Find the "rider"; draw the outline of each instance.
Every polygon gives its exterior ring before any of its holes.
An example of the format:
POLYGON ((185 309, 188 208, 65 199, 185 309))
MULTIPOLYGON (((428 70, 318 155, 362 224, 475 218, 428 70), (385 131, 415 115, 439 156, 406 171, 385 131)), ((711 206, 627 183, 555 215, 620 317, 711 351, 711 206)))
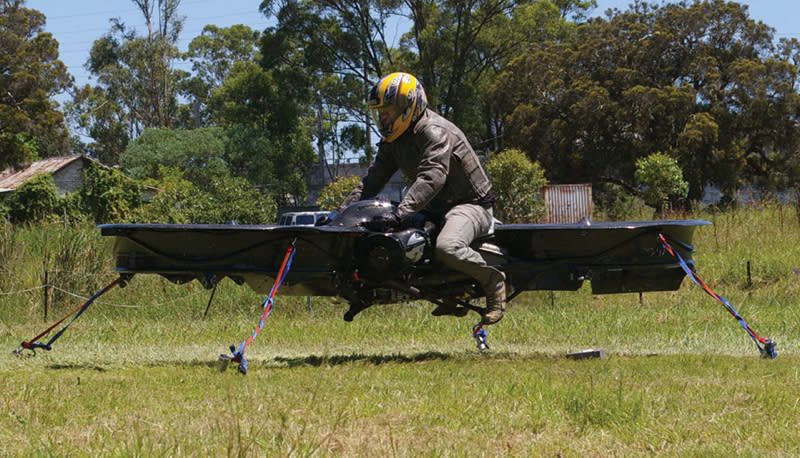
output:
POLYGON ((443 225, 436 241, 436 257, 446 266, 466 274, 475 279, 486 293, 486 311, 482 318, 481 324, 494 324, 503 317, 506 299, 505 274, 487 264, 481 255, 470 247, 473 241, 492 232, 494 196, 490 182, 475 153, 462 131, 447 119, 427 108, 426 94, 420 82, 409 73, 397 72, 383 77, 370 91, 368 104, 382 137, 375 160, 360 183, 343 202, 342 208, 356 201, 375 197, 399 168, 406 178, 414 179, 405 196, 390 217, 380 216, 367 223, 369 228, 384 232, 398 228, 423 208, 443 214, 443 225))

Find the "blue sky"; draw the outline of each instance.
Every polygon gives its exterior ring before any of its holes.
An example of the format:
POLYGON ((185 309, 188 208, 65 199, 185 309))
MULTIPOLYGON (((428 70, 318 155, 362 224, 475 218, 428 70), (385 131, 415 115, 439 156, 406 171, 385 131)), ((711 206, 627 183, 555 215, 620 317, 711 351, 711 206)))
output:
MULTIPOLYGON (((60 57, 80 86, 91 82, 88 72, 83 68, 93 41, 109 31, 109 18, 118 17, 129 26, 143 33, 145 28, 141 15, 131 0, 26 0, 26 6, 40 11, 47 16, 46 30, 52 33, 60 45, 60 57)), ((261 0, 182 0, 179 11, 186 19, 179 46, 184 51, 193 37, 199 35, 205 25, 229 26, 235 24, 245 24, 255 29, 261 30, 270 25, 269 20, 257 10, 261 0)), ((740 2, 749 5, 750 16, 775 28, 779 37, 800 37, 800 26, 797 19, 800 15, 800 0, 761 0, 740 2)), ((609 7, 624 10, 634 0, 598 0, 598 7, 593 14, 602 15, 609 7)), ((661 0, 651 0, 651 3, 660 4, 661 0)))

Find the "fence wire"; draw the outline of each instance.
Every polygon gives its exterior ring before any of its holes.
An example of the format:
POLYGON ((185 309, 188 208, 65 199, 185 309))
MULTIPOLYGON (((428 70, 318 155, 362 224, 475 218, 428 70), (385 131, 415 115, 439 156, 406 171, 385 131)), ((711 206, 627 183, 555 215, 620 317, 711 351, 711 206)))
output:
MULTIPOLYGON (((157 307, 174 304, 181 301, 203 294, 209 294, 206 290, 201 289, 178 298, 171 299, 158 303, 150 304, 146 306, 127 304, 116 303, 109 301, 96 301, 95 303, 112 307, 136 309, 146 307, 157 307)), ((84 301, 90 300, 90 296, 85 296, 62 288, 55 284, 49 283, 21 290, 0 291, 0 296, 8 296, 19 295, 42 290, 46 288, 50 288, 62 293, 84 301)))

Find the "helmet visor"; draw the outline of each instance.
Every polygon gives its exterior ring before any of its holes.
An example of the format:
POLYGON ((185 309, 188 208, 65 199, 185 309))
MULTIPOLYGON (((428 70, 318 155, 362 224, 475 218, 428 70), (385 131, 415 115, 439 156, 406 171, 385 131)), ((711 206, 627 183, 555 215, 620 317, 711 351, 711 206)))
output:
POLYGON ((392 105, 393 106, 375 107, 371 108, 371 114, 375 123, 384 137, 390 137, 395 123, 400 114, 400 110, 396 106, 392 105))

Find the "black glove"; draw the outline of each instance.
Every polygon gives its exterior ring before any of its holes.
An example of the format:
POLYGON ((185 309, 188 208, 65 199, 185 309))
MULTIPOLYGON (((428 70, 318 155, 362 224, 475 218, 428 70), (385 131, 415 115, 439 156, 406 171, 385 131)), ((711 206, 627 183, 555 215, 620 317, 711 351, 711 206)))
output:
POLYGON ((384 215, 376 215, 370 220, 363 223, 364 227, 371 231, 378 232, 392 232, 400 228, 401 224, 401 218, 394 212, 384 215))
POLYGON ((336 210, 332 211, 327 215, 319 217, 315 222, 314 226, 322 226, 330 224, 338 215, 339 214, 336 210))

